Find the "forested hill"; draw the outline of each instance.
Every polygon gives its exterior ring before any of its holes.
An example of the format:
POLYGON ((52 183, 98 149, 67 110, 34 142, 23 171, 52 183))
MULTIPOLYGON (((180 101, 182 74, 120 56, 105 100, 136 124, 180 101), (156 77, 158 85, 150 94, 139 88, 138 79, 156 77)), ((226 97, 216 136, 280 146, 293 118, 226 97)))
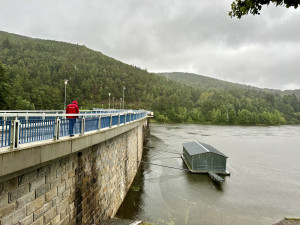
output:
POLYGON ((123 90, 125 86, 125 108, 137 109, 142 108, 154 111, 156 120, 163 122, 181 122, 223 124, 264 124, 271 125, 300 123, 300 100, 294 95, 288 95, 284 96, 267 93, 259 89, 243 91, 233 87, 227 89, 220 86, 212 89, 205 86, 201 89, 189 86, 156 74, 152 74, 134 66, 128 65, 100 53, 79 45, 55 41, 30 38, 0 31, 0 109, 64 109, 64 79, 68 79, 67 90, 67 104, 75 99, 79 102, 79 106, 86 109, 90 109, 94 107, 101 107, 108 108, 108 93, 111 93, 111 109, 114 98, 115 108, 119 108, 123 90))
MULTIPOLYGON (((206 89, 211 89, 211 88, 228 90, 235 89, 247 89, 252 88, 252 87, 245 85, 230 82, 224 81, 218 79, 207 77, 208 76, 199 75, 191 73, 176 72, 173 72, 169 73, 158 73, 156 74, 161 75, 169 79, 171 79, 182 83, 193 87, 205 90, 206 89)), ((259 90, 259 88, 253 88, 253 90, 259 90)))
POLYGON ((214 88, 217 89, 228 90, 226 91, 233 90, 237 90, 262 92, 274 94, 278 94, 282 96, 287 95, 291 95, 295 94, 298 97, 300 97, 300 89, 298 90, 287 90, 283 91, 275 89, 269 89, 265 88, 263 89, 248 85, 240 84, 221 80, 201 75, 190 73, 176 72, 172 72, 170 73, 156 73, 159 75, 165 76, 166 78, 174 80, 193 87, 205 90, 214 88))

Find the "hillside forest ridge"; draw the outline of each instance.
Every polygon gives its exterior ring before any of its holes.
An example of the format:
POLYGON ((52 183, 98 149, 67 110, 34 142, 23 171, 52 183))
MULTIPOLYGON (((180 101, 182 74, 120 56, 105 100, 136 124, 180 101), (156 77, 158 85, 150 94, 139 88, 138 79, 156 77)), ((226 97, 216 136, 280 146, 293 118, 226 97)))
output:
POLYGON ((64 79, 70 80, 67 85, 67 104, 76 99, 82 109, 103 108, 108 108, 109 102, 108 93, 111 93, 110 102, 112 108, 120 108, 123 89, 125 86, 125 109, 145 109, 154 111, 154 119, 160 122, 187 123, 249 125, 267 125, 300 124, 300 90, 286 91, 263 89, 223 81, 199 75, 184 73, 166 73, 156 74, 147 72, 147 70, 123 63, 84 46, 56 41, 31 38, 0 31, 0 110, 38 110, 63 109, 65 92, 64 79))

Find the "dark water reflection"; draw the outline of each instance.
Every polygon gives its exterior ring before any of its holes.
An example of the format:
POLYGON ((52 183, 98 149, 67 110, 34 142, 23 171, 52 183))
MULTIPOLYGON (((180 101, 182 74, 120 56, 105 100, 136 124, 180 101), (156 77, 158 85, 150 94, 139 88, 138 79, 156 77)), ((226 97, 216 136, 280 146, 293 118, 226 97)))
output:
POLYGON ((142 164, 134 182, 128 194, 117 215, 122 218, 148 221, 157 224, 175 225, 188 224, 196 225, 207 224, 216 225, 220 224, 229 225, 252 224, 263 225, 274 224, 285 217, 300 217, 300 126, 264 127, 232 127, 228 126, 170 125, 151 124, 151 137, 144 150, 143 161, 174 167, 180 169, 173 169, 147 164, 142 164), (225 177, 225 182, 221 184, 212 181, 208 175, 191 174, 181 169, 187 169, 180 157, 182 150, 182 143, 192 140, 198 140, 213 146, 229 156, 227 170, 231 172, 231 177, 225 177))

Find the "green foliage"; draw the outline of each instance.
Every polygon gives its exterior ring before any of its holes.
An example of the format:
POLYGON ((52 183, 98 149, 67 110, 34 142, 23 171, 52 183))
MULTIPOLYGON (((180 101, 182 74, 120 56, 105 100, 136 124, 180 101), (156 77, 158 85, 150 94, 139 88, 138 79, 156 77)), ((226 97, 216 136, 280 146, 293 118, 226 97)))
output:
POLYGON ((64 109, 65 90, 64 79, 70 80, 66 86, 67 94, 67 104, 75 99, 79 102, 79 106, 86 109, 109 107, 108 93, 111 93, 110 102, 111 108, 120 108, 120 98, 123 98, 123 86, 125 86, 125 108, 151 110, 155 112, 154 119, 160 122, 224 124, 242 124, 246 125, 263 124, 269 125, 292 124, 300 123, 300 107, 299 92, 282 92, 275 90, 261 89, 248 86, 235 84, 193 74, 180 73, 158 74, 153 74, 139 68, 125 64, 82 46, 60 42, 33 39, 4 32, 0 32, 0 63, 0 75, 1 89, 0 94, 1 102, 0 109, 35 109, 39 110, 52 109, 64 109))
POLYGON ((169 121, 168 117, 164 116, 165 115, 160 115, 156 117, 156 119, 158 122, 165 123, 169 122, 169 121))
POLYGON ((16 99, 15 105, 15 109, 20 110, 33 110, 35 109, 34 105, 27 100, 26 99, 22 99, 21 95, 20 97, 19 95, 16 99))
POLYGON ((240 19, 243 15, 247 15, 249 13, 254 15, 258 14, 259 16, 262 6, 264 5, 268 5, 271 3, 277 5, 275 6, 281 5, 287 8, 292 7, 296 8, 295 9, 299 6, 300 2, 299 0, 233 0, 235 1, 231 4, 231 9, 233 10, 229 12, 229 16, 234 17, 236 17, 240 19))
MULTIPOLYGON (((292 91, 283 91, 268 89, 261 89, 249 86, 236 84, 199 75, 184 73, 161 73, 160 75, 167 77, 169 81, 174 80, 198 89, 198 100, 193 96, 191 96, 195 103, 192 109, 187 108, 188 112, 187 120, 184 122, 190 122, 191 120, 195 123, 229 124, 234 124, 253 125, 257 124, 272 125, 291 124, 300 123, 298 111, 300 111, 300 99, 296 96, 299 94, 298 90, 292 91)), ((180 122, 176 115, 174 119, 174 109, 173 111, 163 114, 169 117, 170 120, 180 122)))
POLYGON ((9 81, 7 77, 6 72, 3 66, 0 61, 0 109, 9 109, 8 98, 10 94, 9 90, 9 81))

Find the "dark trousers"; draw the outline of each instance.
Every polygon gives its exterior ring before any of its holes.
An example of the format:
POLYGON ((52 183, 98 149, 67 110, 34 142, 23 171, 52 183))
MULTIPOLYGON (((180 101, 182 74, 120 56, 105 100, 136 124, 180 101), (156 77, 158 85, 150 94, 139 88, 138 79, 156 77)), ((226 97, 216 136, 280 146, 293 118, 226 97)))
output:
POLYGON ((76 122, 76 118, 71 118, 67 119, 69 120, 69 133, 70 135, 74 135, 74 127, 76 122))

